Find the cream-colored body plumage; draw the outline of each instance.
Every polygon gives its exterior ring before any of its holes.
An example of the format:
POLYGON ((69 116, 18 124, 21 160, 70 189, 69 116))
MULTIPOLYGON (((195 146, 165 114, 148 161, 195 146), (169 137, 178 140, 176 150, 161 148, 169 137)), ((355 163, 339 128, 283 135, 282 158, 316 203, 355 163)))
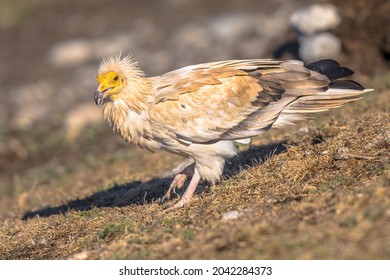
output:
POLYGON ((302 62, 293 60, 284 62, 266 59, 235 60, 201 64, 181 68, 157 77, 146 77, 130 57, 120 58, 119 56, 103 60, 97 77, 98 88, 95 94, 95 102, 103 107, 103 115, 110 125, 122 138, 143 148, 152 151, 163 149, 189 159, 187 167, 175 177, 166 195, 169 199, 171 191, 176 187, 182 187, 187 177, 193 177, 184 194, 174 207, 181 207, 190 200, 200 179, 215 182, 221 177, 226 158, 233 157, 236 153, 234 141, 244 141, 267 131, 271 128, 285 126, 305 118, 306 114, 338 107, 348 102, 358 99, 360 94, 370 91, 352 81, 338 80, 353 73, 332 60, 323 60, 306 66, 302 62))

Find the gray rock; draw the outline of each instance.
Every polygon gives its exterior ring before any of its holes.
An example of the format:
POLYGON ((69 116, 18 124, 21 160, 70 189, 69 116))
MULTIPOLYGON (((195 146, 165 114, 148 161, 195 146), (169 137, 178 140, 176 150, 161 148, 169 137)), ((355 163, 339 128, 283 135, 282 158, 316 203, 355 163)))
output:
POLYGON ((98 124, 102 123, 103 121, 101 110, 92 102, 88 102, 75 106, 72 110, 67 113, 64 120, 64 124, 65 134, 68 141, 72 142, 76 140, 87 126, 98 124))
POLYGON ((93 60, 99 60, 103 57, 117 54, 121 52, 126 54, 131 50, 137 48, 134 37, 131 33, 119 33, 121 34, 112 35, 105 37, 91 40, 83 39, 72 39, 55 44, 51 49, 49 53, 49 61, 55 66, 59 68, 73 67, 82 65, 93 60))
POLYGON ((208 49, 212 44, 212 37, 210 33, 205 26, 198 24, 193 23, 189 23, 179 28, 179 30, 170 38, 169 43, 175 50, 179 52, 178 54, 185 53, 191 56, 191 52, 195 52, 204 51, 208 49))
POLYGON ((58 67, 67 67, 72 66, 79 65, 87 61, 91 58, 92 54, 92 49, 91 45, 87 40, 81 39, 72 39, 72 40, 61 42, 52 47, 49 56, 50 62, 54 65, 58 67))
POLYGON ((115 55, 121 52, 126 56, 130 50, 137 48, 136 41, 133 37, 135 37, 130 33, 121 33, 115 35, 102 38, 95 40, 91 40, 89 43, 91 51, 91 58, 95 60, 99 60, 103 57, 115 55))
POLYGON ((290 24, 301 32, 305 34, 311 34, 322 31, 326 31, 336 27, 341 23, 341 18, 337 9, 334 5, 330 4, 314 4, 307 7, 298 10, 293 13, 290 18, 290 24))
POLYGON ((300 40, 299 55, 303 61, 307 62, 312 62, 320 59, 329 58, 337 58, 341 51, 341 41, 334 35, 328 32, 316 34, 315 35, 305 36, 301 37, 300 40))
POLYGON ((217 17, 211 20, 209 25, 214 36, 216 36, 219 40, 228 41, 234 41, 238 38, 253 34, 254 28, 253 22, 253 18, 251 15, 237 14, 229 14, 217 17))
POLYGON ((22 130, 30 128, 33 124, 44 118, 51 111, 51 106, 48 106, 50 100, 51 100, 54 93, 54 88, 52 83, 43 80, 36 83, 19 87, 11 91, 10 96, 12 97, 11 102, 14 108, 12 114, 10 122, 10 126, 14 129, 22 130))

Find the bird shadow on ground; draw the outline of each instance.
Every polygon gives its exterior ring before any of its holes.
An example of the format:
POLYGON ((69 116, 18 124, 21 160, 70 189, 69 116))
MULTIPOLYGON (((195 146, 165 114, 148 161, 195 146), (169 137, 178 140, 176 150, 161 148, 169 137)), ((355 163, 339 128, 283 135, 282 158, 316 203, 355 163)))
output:
MULTIPOLYGON (((135 181, 124 184, 116 185, 109 189, 97 192, 88 197, 80 199, 72 200, 62 205, 51 207, 47 207, 32 211, 27 211, 22 217, 23 221, 37 216, 42 217, 49 217, 53 215, 64 214, 69 211, 73 210, 80 211, 87 211, 95 208, 116 207, 120 207, 134 204, 138 205, 160 200, 168 188, 173 177, 167 177, 165 178, 156 178, 145 182, 135 181)), ((241 152, 235 157, 228 160, 224 170, 224 177, 230 177, 245 169, 262 164, 266 160, 271 157, 286 151, 285 142, 259 146, 253 146, 245 151, 241 152)), ((197 193, 203 192, 205 188, 198 188, 197 193)), ((178 193, 182 193, 181 189, 178 193)))

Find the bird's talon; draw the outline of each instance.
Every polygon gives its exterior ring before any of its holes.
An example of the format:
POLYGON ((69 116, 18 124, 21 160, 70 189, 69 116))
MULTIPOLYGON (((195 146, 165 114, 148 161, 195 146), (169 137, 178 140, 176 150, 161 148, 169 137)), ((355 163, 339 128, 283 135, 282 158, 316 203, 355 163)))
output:
POLYGON ((174 178, 169 188, 163 197, 161 201, 161 203, 163 203, 170 199, 172 193, 176 195, 176 196, 180 196, 179 195, 176 191, 176 189, 180 189, 184 186, 185 182, 187 179, 187 175, 183 174, 177 174, 174 178))
POLYGON ((165 194, 161 199, 159 204, 161 205, 166 203, 169 199, 169 196, 168 198, 165 194))

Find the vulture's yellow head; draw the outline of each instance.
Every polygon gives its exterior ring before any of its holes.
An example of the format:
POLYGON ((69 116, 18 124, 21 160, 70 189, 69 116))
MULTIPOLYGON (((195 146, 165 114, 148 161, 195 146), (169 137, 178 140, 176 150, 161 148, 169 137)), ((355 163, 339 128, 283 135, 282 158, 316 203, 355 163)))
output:
POLYGON ((113 101, 117 100, 124 91, 124 90, 132 80, 139 77, 143 75, 143 74, 138 68, 135 62, 134 62, 129 55, 121 59, 120 55, 115 57, 111 57, 103 60, 100 66, 98 74, 96 78, 97 82, 97 89, 94 95, 95 103, 99 106, 106 102, 113 101))
POLYGON ((107 99, 113 100, 117 100, 118 95, 122 90, 125 84, 125 80, 123 76, 119 73, 115 71, 108 71, 110 72, 102 73, 98 74, 96 79, 97 79, 98 86, 94 97, 96 104, 99 105, 107 99))

